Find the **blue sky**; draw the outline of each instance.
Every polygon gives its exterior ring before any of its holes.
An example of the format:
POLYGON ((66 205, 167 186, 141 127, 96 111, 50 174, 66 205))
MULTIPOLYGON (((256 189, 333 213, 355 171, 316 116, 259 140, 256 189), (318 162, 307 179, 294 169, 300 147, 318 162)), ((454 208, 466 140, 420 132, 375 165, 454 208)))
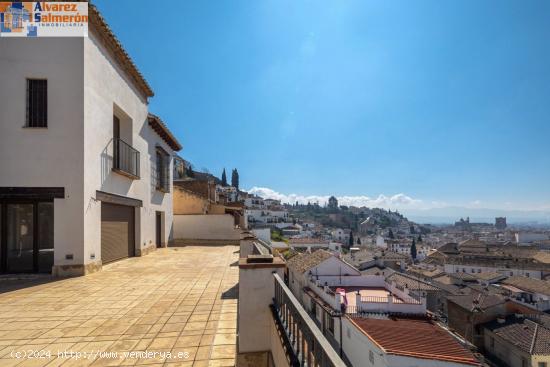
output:
POLYGON ((332 194, 342 197, 390 200, 398 194, 396 205, 430 206, 455 205, 479 207, 537 209, 550 207, 550 2, 546 1, 312 1, 283 0, 241 1, 174 1, 155 6, 150 2, 95 0, 96 4, 155 91, 150 109, 161 116, 185 146, 181 156, 219 175, 223 167, 239 169, 242 188, 267 187, 273 195, 322 198, 332 194))

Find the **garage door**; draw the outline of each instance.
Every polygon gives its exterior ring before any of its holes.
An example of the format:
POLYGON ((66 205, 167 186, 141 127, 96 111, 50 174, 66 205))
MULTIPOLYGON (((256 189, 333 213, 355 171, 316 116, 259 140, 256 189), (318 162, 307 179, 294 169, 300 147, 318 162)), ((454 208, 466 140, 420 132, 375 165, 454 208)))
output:
POLYGON ((134 207, 121 205, 102 203, 101 206, 101 256, 103 264, 136 255, 135 254, 134 229, 134 207))

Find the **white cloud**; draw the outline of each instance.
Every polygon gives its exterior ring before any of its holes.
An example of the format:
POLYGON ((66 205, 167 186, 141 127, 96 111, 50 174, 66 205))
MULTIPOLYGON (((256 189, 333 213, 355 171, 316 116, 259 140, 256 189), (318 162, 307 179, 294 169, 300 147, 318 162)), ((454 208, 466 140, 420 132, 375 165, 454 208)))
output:
MULTIPOLYGON (((392 208, 416 208, 421 207, 422 201, 418 199, 414 199, 402 193, 388 196, 380 194, 377 198, 365 196, 343 196, 337 197, 339 205, 354 206, 360 207, 364 206, 369 207, 392 208)), ((279 200, 284 203, 294 203, 297 201, 301 204, 313 203, 317 202, 323 206, 328 200, 329 196, 309 195, 309 196, 293 194, 286 194, 280 193, 269 188, 261 187, 254 187, 247 191, 263 198, 269 198, 279 200)))

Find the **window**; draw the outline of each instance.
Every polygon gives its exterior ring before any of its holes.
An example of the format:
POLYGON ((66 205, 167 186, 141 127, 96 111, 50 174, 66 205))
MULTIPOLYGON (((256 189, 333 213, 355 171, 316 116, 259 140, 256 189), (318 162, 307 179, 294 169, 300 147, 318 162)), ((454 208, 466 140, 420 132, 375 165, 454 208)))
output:
POLYGON ((547 367, 547 362, 538 362, 538 367, 547 367))
POLYGON ((156 157, 156 170, 157 168, 156 177, 157 182, 156 185, 157 190, 164 192, 170 192, 170 157, 168 153, 161 148, 157 146, 156 157))
POLYGON ((369 360, 371 364, 374 364, 374 354, 372 350, 369 350, 369 360))
POLYGON ((333 317, 329 315, 328 318, 328 329, 330 333, 334 334, 334 321, 333 317))
POLYGON ((26 108, 26 127, 47 127, 47 80, 39 79, 27 79, 26 108))

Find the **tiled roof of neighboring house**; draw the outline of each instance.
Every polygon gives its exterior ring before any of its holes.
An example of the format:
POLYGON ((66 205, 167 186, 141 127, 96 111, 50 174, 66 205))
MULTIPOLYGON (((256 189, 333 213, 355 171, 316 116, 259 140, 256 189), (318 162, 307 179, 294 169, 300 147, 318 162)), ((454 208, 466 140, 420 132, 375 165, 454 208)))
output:
POLYGON ((407 269, 407 273, 414 274, 414 275, 421 276, 425 278, 432 278, 432 279, 441 275, 444 274, 444 269, 441 267, 436 267, 432 269, 425 269, 417 267, 408 267, 407 269))
POLYGON ((313 252, 314 253, 302 253, 292 257, 287 262, 287 266, 291 269, 296 271, 301 274, 305 273, 312 268, 320 264, 324 261, 333 256, 330 252, 321 249, 313 252))
POLYGON ((409 259, 409 256, 402 254, 390 251, 386 251, 379 256, 378 257, 379 259, 388 260, 405 260, 409 259))
POLYGON ((443 283, 432 279, 431 284, 434 286, 444 291, 449 294, 454 295, 458 295, 463 294, 462 288, 452 284, 448 283, 443 283))
POLYGON ((405 356, 416 358, 452 362, 473 365, 479 365, 479 363, 472 353, 464 348, 461 344, 446 331, 437 325, 430 321, 425 319, 407 319, 403 318, 387 319, 363 318, 353 318, 352 321, 375 343, 383 349, 389 354, 405 356))
POLYGON ((502 274, 497 272, 483 272, 479 273, 471 274, 471 275, 480 280, 489 281, 493 280, 497 280, 505 277, 506 276, 502 274))
POLYGON ((434 291, 438 291, 438 288, 435 287, 426 282, 425 282, 418 278, 410 275, 395 272, 385 279, 390 282, 395 281, 397 285, 413 290, 434 291))
POLYGON ((516 317, 508 317, 503 323, 496 320, 484 325, 486 328, 508 342, 514 345, 524 352, 534 355, 550 355, 550 329, 528 318, 516 317))
POLYGON ((174 151, 178 151, 182 149, 182 145, 178 141, 165 124, 159 117, 149 112, 148 117, 148 122, 151 127, 174 151))
POLYGON ((484 311, 491 308, 505 303, 506 299, 502 296, 494 294, 486 294, 473 291, 468 294, 462 295, 457 295, 449 296, 447 299, 462 308, 471 312, 475 310, 484 311))
POLYGON ((546 264, 550 264, 550 252, 540 251, 533 255, 533 258, 538 262, 546 264))
POLYGON ((511 276, 501 282, 504 284, 511 285, 522 290, 535 293, 538 293, 550 296, 550 282, 521 276, 511 276))
POLYGON ((355 266, 359 266, 362 263, 368 262, 374 260, 374 253, 371 251, 360 250, 362 251, 355 251, 347 254, 343 256, 344 259, 355 266))
POLYGON ((458 248, 458 243, 450 242, 452 243, 448 243, 438 248, 437 251, 444 254, 459 254, 460 252, 458 248))
POLYGON ((88 6, 89 24, 99 31, 98 35, 112 55, 114 60, 121 69, 129 76, 136 87, 142 92, 145 97, 150 97, 154 96, 154 92, 145 79, 121 44, 96 7, 89 3, 88 6))
POLYGON ((291 244, 329 244, 329 241, 317 238, 293 238, 289 240, 290 245, 291 244))
POLYGON ((450 272, 449 277, 462 280, 465 281, 475 281, 476 279, 474 275, 472 274, 467 273, 463 272, 454 272, 456 273, 451 273, 450 272))
POLYGON ((363 270, 361 270, 361 274, 364 275, 375 275, 388 276, 396 272, 392 269, 388 267, 384 268, 381 268, 377 266, 374 266, 363 270))

